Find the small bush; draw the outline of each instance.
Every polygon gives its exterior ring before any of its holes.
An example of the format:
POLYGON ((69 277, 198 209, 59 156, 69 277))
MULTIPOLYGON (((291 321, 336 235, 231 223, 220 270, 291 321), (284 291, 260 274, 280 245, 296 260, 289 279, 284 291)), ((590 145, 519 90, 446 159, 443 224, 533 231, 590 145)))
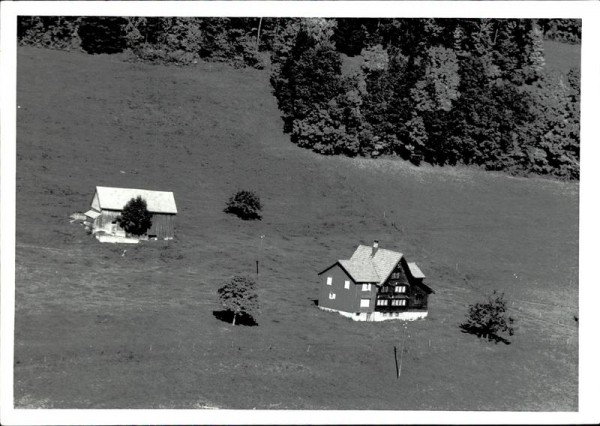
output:
POLYGON ((502 341, 509 344, 509 341, 498 334, 502 332, 508 332, 509 336, 513 336, 514 330, 512 326, 514 319, 506 314, 506 302, 503 295, 494 291, 488 298, 487 302, 480 302, 469 306, 466 322, 459 326, 464 332, 477 335, 479 337, 488 338, 488 340, 502 341))
POLYGON ((262 210, 262 205, 258 196, 254 192, 243 190, 238 192, 230 198, 224 211, 228 213, 234 214, 244 220, 248 220, 261 219, 260 211, 262 210))

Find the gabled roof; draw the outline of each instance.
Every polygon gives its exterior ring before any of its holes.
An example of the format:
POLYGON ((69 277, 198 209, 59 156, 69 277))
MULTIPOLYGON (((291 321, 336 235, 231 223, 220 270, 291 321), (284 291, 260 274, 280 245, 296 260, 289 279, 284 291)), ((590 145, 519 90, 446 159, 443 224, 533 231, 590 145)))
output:
POLYGON ((352 278, 356 282, 379 282, 379 276, 376 271, 372 263, 367 261, 338 260, 339 263, 346 271, 352 278))
MULTIPOLYGON (((385 283, 396 266, 401 261, 403 254, 395 251, 378 248, 373 256, 373 247, 363 245, 359 245, 349 260, 339 260, 328 268, 319 273, 319 275, 330 269, 334 265, 339 264, 350 276, 356 283, 367 282, 374 282, 380 284, 385 283)), ((415 262, 407 263, 411 276, 418 279, 426 278, 415 262)), ((422 284, 429 292, 433 292, 432 289, 422 284)))
POLYGON ((373 282, 383 284, 401 259, 403 255, 401 253, 384 249, 377 249, 373 257, 373 249, 369 246, 359 245, 349 260, 340 260, 337 262, 342 266, 355 282, 373 282))
POLYGON ((177 210, 173 193, 169 192, 127 188, 121 188, 105 187, 97 186, 96 191, 100 208, 110 210, 122 210, 128 201, 140 195, 146 201, 148 211, 152 213, 163 213, 176 214, 177 210))
POLYGON ((378 248, 373 256, 373 249, 371 246, 359 245, 351 257, 350 262, 360 264, 365 262, 367 263, 371 263, 375 271, 376 275, 372 275, 368 281, 378 282, 382 284, 386 281, 389 276, 398 263, 402 258, 402 253, 397 252, 390 250, 382 249, 378 248))

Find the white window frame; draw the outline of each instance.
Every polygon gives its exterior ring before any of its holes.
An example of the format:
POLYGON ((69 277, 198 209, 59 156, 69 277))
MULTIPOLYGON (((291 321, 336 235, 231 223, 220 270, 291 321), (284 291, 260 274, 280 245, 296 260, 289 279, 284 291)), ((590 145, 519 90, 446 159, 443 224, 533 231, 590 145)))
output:
POLYGON ((360 307, 362 308, 366 308, 370 307, 370 299, 364 299, 364 298, 360 300, 360 307))
POLYGON ((362 291, 371 291, 371 284, 369 283, 363 283, 362 286, 362 291))
POLYGON ((347 289, 351 288, 350 287, 350 280, 345 280, 344 288, 347 289))
POLYGON ((331 300, 335 300, 336 298, 336 294, 332 292, 330 292, 329 295, 329 299, 331 300))
POLYGON ((406 306, 406 299, 393 299, 392 302, 392 306, 406 306))
POLYGON ((377 306, 388 306, 388 300, 386 299, 377 299, 377 306))
POLYGON ((327 285, 332 285, 333 278, 331 277, 327 277, 327 285))
POLYGON ((396 287, 395 285, 394 292, 397 293, 406 293, 407 287, 406 285, 397 285, 396 287))

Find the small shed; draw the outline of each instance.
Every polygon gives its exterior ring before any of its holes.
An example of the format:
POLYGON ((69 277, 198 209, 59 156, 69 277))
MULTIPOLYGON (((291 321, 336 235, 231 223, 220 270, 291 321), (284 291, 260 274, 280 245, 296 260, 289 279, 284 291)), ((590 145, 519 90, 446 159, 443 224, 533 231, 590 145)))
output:
POLYGON ((97 186, 92 200, 91 207, 85 214, 92 226, 93 233, 102 231, 107 234, 119 236, 125 236, 125 231, 117 224, 116 220, 125 206, 131 199, 139 196, 146 201, 148 210, 152 215, 152 225, 145 235, 149 238, 155 238, 168 240, 174 238, 174 228, 177 209, 173 192, 148 190, 142 189, 122 188, 97 186))

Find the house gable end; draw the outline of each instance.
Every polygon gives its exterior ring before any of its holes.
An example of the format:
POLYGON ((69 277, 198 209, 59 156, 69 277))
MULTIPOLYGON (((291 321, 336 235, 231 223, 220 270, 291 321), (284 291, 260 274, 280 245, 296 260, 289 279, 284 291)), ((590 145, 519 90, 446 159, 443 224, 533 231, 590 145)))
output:
POLYGON ((321 272, 317 275, 321 275, 330 270, 336 266, 338 266, 346 275, 352 282, 353 284, 357 284, 361 281, 357 281, 348 270, 344 267, 340 261, 337 261, 332 265, 321 272))
POLYGON ((93 197, 91 205, 91 208, 99 212, 101 211, 100 203, 99 200, 98 191, 96 190, 93 197))

